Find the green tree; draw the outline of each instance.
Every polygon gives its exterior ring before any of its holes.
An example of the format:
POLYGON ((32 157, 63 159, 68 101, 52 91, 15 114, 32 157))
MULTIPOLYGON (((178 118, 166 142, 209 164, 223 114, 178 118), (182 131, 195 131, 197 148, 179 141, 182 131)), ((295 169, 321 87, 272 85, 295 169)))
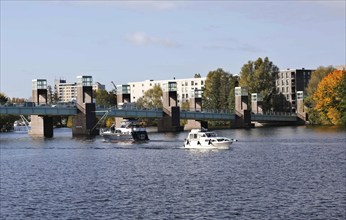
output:
POLYGON ((0 104, 2 105, 6 103, 9 99, 4 93, 0 93, 0 104))
POLYGON ((105 90, 98 90, 94 92, 95 96, 96 102, 97 105, 112 106, 114 106, 116 104, 116 100, 114 96, 113 92, 109 92, 105 90))
POLYGON ((197 73, 194 75, 194 78, 201 78, 201 74, 197 73))
POLYGON ((186 102, 183 102, 180 107, 181 107, 181 110, 189 111, 190 109, 190 104, 187 100, 186 102))
POLYGON ((248 61, 248 63, 243 65, 240 75, 240 86, 244 87, 248 87, 250 93, 259 93, 263 98, 263 106, 264 110, 272 108, 271 100, 272 96, 275 92, 276 79, 279 72, 279 68, 270 61, 268 57, 263 58, 265 59, 259 58, 255 61, 248 61))
POLYGON ((52 89, 52 88, 49 84, 47 87, 47 103, 50 104, 54 103, 54 95, 52 89))
POLYGON ((321 66, 311 73, 311 77, 308 84, 307 89, 306 87, 307 96, 313 96, 321 80, 330 73, 334 71, 336 69, 332 66, 325 67, 321 66))
MULTIPOLYGON (((13 125, 14 121, 18 120, 21 117, 14 115, 0 115, 0 132, 9 131, 13 129, 13 125)), ((4 93, 0 93, 0 104, 2 105, 6 103, 10 100, 4 93)))
POLYGON ((209 72, 206 80, 202 98, 203 98, 202 104, 204 109, 219 110, 228 111, 234 108, 234 98, 229 97, 233 94, 234 97, 234 87, 237 82, 237 78, 230 74, 224 71, 224 70, 220 68, 216 70, 209 72))
POLYGON ((141 108, 145 108, 149 109, 156 108, 162 108, 163 105, 162 100, 163 92, 160 86, 159 85, 155 85, 152 89, 147 90, 144 94, 145 95, 141 97, 137 100, 136 105, 141 108))

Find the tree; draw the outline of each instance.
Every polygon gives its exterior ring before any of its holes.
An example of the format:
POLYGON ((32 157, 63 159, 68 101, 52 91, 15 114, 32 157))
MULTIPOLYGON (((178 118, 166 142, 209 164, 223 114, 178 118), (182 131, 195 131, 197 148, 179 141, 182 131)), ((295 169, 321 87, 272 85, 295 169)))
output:
POLYGON ((182 111, 183 110, 188 111, 190 110, 190 104, 187 100, 186 102, 183 102, 180 107, 182 111))
POLYGON ((145 108, 149 109, 156 108, 162 108, 163 105, 162 100, 163 92, 160 86, 159 85, 155 85, 152 89, 147 90, 144 94, 145 95, 141 97, 137 100, 136 105, 141 108, 145 108))
POLYGON ((342 124, 343 120, 346 116, 345 115, 345 98, 346 94, 345 83, 345 77, 346 72, 341 70, 336 70, 324 77, 318 85, 316 90, 313 96, 313 101, 316 103, 314 108, 318 114, 319 117, 322 124, 331 124, 338 125, 342 124))
POLYGON ((341 98, 339 106, 340 112, 342 113, 341 116, 341 124, 346 125, 346 77, 345 70, 343 74, 338 88, 337 90, 337 94, 338 92, 340 98, 341 98))
POLYGON ((276 79, 279 72, 279 68, 275 65, 266 57, 263 59, 259 58, 255 61, 248 61, 248 63, 243 65, 240 75, 240 86, 244 87, 248 87, 249 93, 259 93, 263 98, 263 106, 264 110, 271 108, 271 99, 272 95, 275 91, 276 79))
POLYGON ((197 73, 194 75, 194 78, 201 78, 201 74, 197 73))
POLYGON ((321 80, 330 73, 334 71, 335 69, 331 66, 325 67, 321 66, 316 69, 316 70, 312 72, 306 91, 307 96, 304 100, 304 104, 308 107, 307 112, 309 116, 309 122, 312 124, 322 124, 322 119, 321 121, 320 115, 316 108, 314 108, 316 104, 314 100, 313 101, 313 96, 321 80))
MULTIPOLYGON (((8 131, 13 129, 13 125, 14 121, 18 120, 21 117, 14 115, 0 115, 0 132, 4 131, 8 131)), ((0 93, 0 104, 2 105, 9 101, 10 99, 4 93, 0 93)))
POLYGON ((308 96, 312 97, 318 86, 318 85, 322 79, 330 73, 334 71, 336 69, 331 66, 325 67, 321 66, 316 69, 316 70, 311 73, 311 77, 310 79, 307 87, 306 90, 308 96))
POLYGON ((214 71, 210 71, 207 76, 205 83, 205 87, 203 93, 202 100, 203 109, 219 110, 228 111, 234 108, 234 99, 230 98, 233 88, 233 97, 234 95, 234 87, 237 82, 237 78, 230 74, 224 71, 224 70, 220 68, 214 71))
POLYGON ((112 92, 108 92, 105 90, 98 90, 94 92, 95 96, 96 102, 97 105, 112 106, 114 106, 116 104, 116 100, 113 93, 112 92))
POLYGON ((0 93, 0 104, 2 105, 6 103, 9 99, 4 93, 0 93))

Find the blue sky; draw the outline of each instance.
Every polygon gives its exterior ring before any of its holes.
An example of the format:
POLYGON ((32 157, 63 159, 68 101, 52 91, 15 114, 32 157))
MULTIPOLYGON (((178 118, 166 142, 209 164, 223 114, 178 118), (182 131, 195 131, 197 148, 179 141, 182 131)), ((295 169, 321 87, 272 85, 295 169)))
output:
POLYGON ((239 74, 242 66, 250 60, 255 60, 259 57, 267 57, 281 69, 292 68, 317 68, 318 66, 345 65, 345 50, 346 10, 345 1, 180 1, 5 1, 1 0, 1 91, 10 97, 30 98, 31 94, 31 80, 38 78, 48 79, 48 84, 54 85, 54 79, 63 78, 70 82, 75 81, 77 75, 92 75, 94 80, 105 84, 108 90, 112 89, 111 80, 118 84, 149 79, 191 78, 196 73, 206 76, 209 71, 221 68, 233 74, 239 74))

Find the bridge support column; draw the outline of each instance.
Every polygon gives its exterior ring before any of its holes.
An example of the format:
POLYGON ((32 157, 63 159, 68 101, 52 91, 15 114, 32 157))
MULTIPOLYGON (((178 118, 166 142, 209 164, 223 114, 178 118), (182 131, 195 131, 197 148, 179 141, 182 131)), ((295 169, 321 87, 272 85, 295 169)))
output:
POLYGON ((158 131, 161 132, 169 132, 182 131, 184 126, 180 126, 180 108, 177 104, 177 86, 176 82, 168 82, 167 84, 163 85, 163 107, 164 115, 162 119, 158 122, 158 131))
POLYGON ((44 137, 49 138, 53 137, 53 118, 49 116, 45 116, 31 115, 31 128, 29 131, 29 135, 36 137, 44 137))
POLYGON ((231 124, 231 128, 247 128, 252 127, 251 122, 251 112, 248 108, 248 88, 246 87, 235 87, 235 111, 236 117, 234 123, 231 124))
POLYGON ((187 124, 185 124, 184 129, 184 130, 199 129, 203 128, 207 129, 208 127, 208 121, 203 121, 191 120, 187 120, 187 124))
MULTIPOLYGON (((123 85, 119 85, 116 87, 117 91, 117 107, 120 108, 124 107, 124 104, 129 103, 131 103, 131 96, 130 85, 125 84, 123 85)), ((115 117, 115 125, 116 127, 120 127, 122 122, 124 121, 124 118, 120 117, 115 117)))
MULTIPOLYGON (((31 115, 31 128, 29 132, 28 131, 29 135, 37 137, 45 137, 49 138, 53 137, 53 118, 48 116, 45 116, 31 115)), ((35 79, 33 80, 32 81, 32 102, 33 102, 38 106, 42 105, 46 105, 48 100, 47 99, 48 95, 47 86, 47 80, 45 79, 35 79)))
POLYGON ((93 103, 92 76, 77 76, 77 101, 76 106, 78 110, 78 114, 71 119, 73 124, 72 129, 72 136, 82 136, 97 135, 98 131, 94 128, 96 124, 96 111, 95 113, 96 108, 95 103, 93 103))
POLYGON ((297 113, 298 119, 300 119, 301 120, 297 123, 301 123, 305 124, 308 120, 308 116, 306 112, 305 113, 304 104, 304 96, 303 91, 297 91, 297 113))
MULTIPOLYGON (((192 90, 191 98, 189 103, 190 107, 190 110, 197 111, 202 111, 202 96, 203 90, 194 90, 193 92, 192 90)), ((208 128, 208 122, 206 121, 188 120, 186 125, 185 123, 184 130, 198 129, 201 128, 208 128)))
POLYGON ((253 113, 258 114, 263 114, 263 100, 262 96, 258 93, 252 93, 251 98, 251 109, 253 113))

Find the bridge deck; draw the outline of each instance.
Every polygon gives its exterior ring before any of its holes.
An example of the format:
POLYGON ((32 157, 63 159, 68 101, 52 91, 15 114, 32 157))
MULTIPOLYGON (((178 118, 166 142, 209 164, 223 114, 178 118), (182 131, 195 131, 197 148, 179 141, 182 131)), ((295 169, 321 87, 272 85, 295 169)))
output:
MULTIPOLYGON (((10 107, 6 106, 0 106, 0 115, 4 115, 8 114, 15 115, 39 115, 60 116, 64 116, 77 115, 78 111, 76 107, 39 106, 33 107, 22 107, 14 106, 10 107)), ((162 118, 164 114, 163 109, 153 109, 149 110, 145 109, 116 109, 96 108, 96 116, 101 116, 107 112, 108 112, 108 116, 114 117, 135 118, 162 118)), ((207 120, 232 121, 236 120, 236 115, 233 113, 202 112, 189 111, 180 111, 180 119, 207 120)), ((251 121, 266 122, 293 122, 298 120, 298 117, 296 115, 278 114, 251 114, 251 121)))

